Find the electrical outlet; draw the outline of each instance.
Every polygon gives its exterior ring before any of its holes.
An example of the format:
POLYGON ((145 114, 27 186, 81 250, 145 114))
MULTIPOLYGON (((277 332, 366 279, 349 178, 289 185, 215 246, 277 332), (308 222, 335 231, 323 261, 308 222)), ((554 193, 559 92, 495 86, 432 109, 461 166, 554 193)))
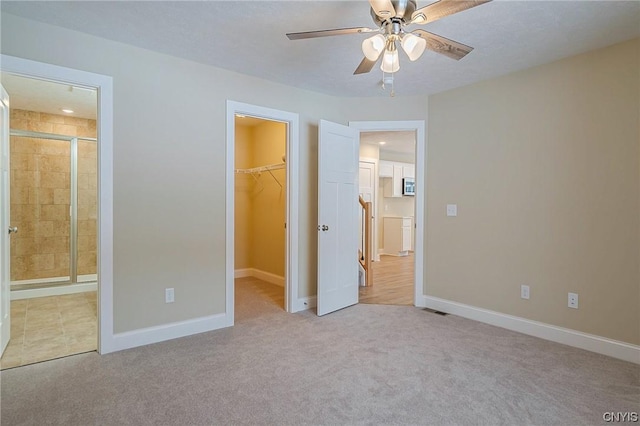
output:
POLYGON ((576 293, 568 293, 568 307, 571 308, 578 309, 578 294, 576 293))
POLYGON ((447 204, 446 209, 446 213, 448 217, 453 217, 457 216, 457 204, 447 204))
POLYGON ((166 288, 165 291, 165 303, 173 303, 175 299, 174 288, 166 288))
POLYGON ((529 299, 530 297, 530 289, 528 285, 521 285, 521 298, 524 299, 529 299))

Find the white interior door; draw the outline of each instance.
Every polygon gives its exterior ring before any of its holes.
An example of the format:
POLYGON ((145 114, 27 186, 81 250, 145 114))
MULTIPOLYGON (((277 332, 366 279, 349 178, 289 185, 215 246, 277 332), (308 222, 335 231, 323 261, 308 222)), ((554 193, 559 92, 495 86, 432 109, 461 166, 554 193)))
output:
MULTIPOLYGON (((377 241, 375 234, 376 234, 376 216, 377 206, 375 198, 375 186, 378 180, 375 170, 375 163, 366 161, 359 161, 359 193, 365 202, 371 202, 374 219, 371 225, 371 230, 372 234, 371 237, 373 242, 372 246, 374 247, 370 254, 370 260, 375 262, 377 241)), ((362 226, 360 226, 360 238, 362 238, 362 226)))
POLYGON ((0 84, 0 356, 4 351, 10 339, 10 246, 9 235, 10 219, 9 196, 9 100, 7 92, 0 84))
POLYGON ((358 299, 358 262, 357 258, 358 240, 358 179, 359 157, 359 135, 355 129, 327 121, 321 120, 319 127, 318 161, 318 259, 317 314, 323 315, 357 303, 358 299))

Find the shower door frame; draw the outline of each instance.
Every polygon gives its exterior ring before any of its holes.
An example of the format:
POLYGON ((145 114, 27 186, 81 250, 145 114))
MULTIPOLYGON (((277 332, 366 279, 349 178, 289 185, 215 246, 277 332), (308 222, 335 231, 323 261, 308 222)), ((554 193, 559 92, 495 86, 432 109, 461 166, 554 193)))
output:
MULTIPOLYGON (((10 285, 26 285, 30 288, 42 288, 42 286, 57 286, 81 284, 97 282, 97 264, 96 267, 96 280, 78 282, 78 140, 98 143, 97 138, 64 135, 15 129, 10 129, 10 136, 51 140, 65 141, 70 143, 70 205, 69 266, 69 280, 56 280, 54 276, 49 282, 47 278, 43 278, 40 283, 26 284, 16 283, 12 281, 10 285)), ((98 192, 96 188, 96 197, 98 196, 98 192)))

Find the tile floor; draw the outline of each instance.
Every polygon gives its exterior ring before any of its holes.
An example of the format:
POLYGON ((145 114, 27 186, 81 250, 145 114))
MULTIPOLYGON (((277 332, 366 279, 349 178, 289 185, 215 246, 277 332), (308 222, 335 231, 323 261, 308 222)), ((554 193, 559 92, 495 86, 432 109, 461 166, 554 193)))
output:
POLYGON ((97 305, 96 292, 87 292, 67 295, 17 300, 11 302, 11 339, 0 361, 0 369, 10 368, 89 351, 97 350, 97 305))

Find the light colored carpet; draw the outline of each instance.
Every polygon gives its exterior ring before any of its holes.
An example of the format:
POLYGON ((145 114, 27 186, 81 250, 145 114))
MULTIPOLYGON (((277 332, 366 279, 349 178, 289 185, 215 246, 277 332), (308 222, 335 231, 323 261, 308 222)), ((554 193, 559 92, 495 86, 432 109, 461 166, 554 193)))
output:
POLYGON ((411 306, 359 305, 319 318, 312 312, 287 315, 270 295, 276 293, 270 284, 245 279, 237 284, 237 323, 234 327, 102 356, 90 353, 2 371, 1 424, 117 425, 304 424, 561 424, 568 425, 603 424, 602 415, 608 411, 640 411, 640 366, 453 316, 443 317, 411 306))

